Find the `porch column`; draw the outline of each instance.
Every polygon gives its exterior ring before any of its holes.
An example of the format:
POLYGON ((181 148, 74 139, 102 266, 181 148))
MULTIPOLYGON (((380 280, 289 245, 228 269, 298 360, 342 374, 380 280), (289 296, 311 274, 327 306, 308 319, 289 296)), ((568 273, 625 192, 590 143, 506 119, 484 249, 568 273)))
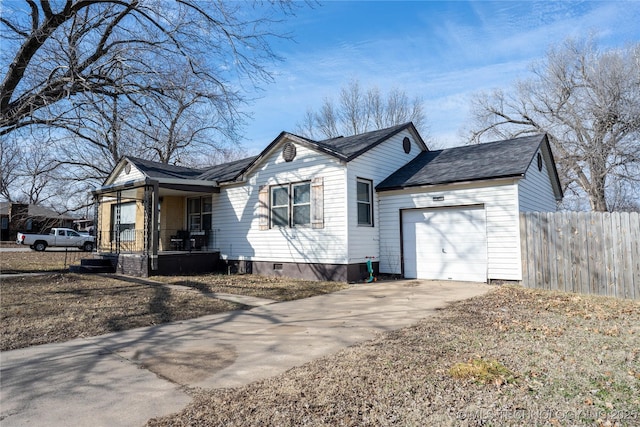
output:
MULTIPOLYGON (((121 216, 122 194, 122 190, 117 190, 116 195, 115 218, 116 219, 112 219, 114 226, 115 232, 114 230, 115 236, 115 252, 119 254, 121 250, 121 216)), ((111 251, 113 252, 113 246, 111 251)))
POLYGON ((147 248, 150 261, 150 270, 154 271, 158 269, 158 260, 159 238, 159 212, 158 208, 159 198, 159 187, 157 182, 152 182, 151 185, 145 186, 144 201, 146 214, 145 229, 147 234, 145 237, 145 245, 147 248))
POLYGON ((93 228, 93 234, 95 237, 95 245, 94 252, 101 252, 102 239, 101 232, 99 232, 103 229, 99 226, 102 224, 102 220, 100 217, 100 210, 99 208, 100 204, 101 196, 97 194, 93 194, 94 223, 93 228))

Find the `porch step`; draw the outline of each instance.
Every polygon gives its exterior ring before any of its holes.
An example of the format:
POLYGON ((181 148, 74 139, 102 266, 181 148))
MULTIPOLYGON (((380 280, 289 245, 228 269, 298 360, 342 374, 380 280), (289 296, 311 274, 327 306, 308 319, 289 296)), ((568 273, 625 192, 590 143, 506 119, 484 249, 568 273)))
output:
POLYGON ((112 263, 110 259, 102 258, 88 258, 86 259, 82 259, 81 261, 81 265, 84 266, 112 266, 112 263))
POLYGON ((77 273, 115 273, 116 270, 112 263, 109 259, 99 258, 93 258, 89 259, 82 259, 80 265, 71 265, 69 268, 70 272, 77 273))

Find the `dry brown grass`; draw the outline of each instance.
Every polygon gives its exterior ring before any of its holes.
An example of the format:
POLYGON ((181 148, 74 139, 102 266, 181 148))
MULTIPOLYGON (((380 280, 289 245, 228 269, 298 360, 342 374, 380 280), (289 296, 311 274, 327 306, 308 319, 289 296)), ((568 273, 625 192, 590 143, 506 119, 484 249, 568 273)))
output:
POLYGON ((11 273, 47 272, 62 271, 67 270, 70 265, 80 264, 80 259, 89 258, 93 255, 89 252, 85 252, 72 248, 66 250, 57 248, 56 250, 47 250, 43 252, 28 251, 12 252, 0 252, 0 273, 6 274, 11 273))
POLYGON ((0 272, 5 273, 47 273, 43 275, 10 277, 6 276, 0 280, 0 351, 21 348, 44 343, 60 342, 75 338, 92 336, 117 331, 187 319, 247 307, 206 296, 207 291, 245 295, 277 300, 291 300, 331 292, 344 288, 345 284, 333 282, 315 282, 295 280, 284 278, 266 278, 252 275, 240 276, 214 275, 170 277, 154 277, 153 279, 198 289, 203 292, 186 292, 168 288, 159 284, 120 280, 104 276, 61 273, 70 264, 79 264, 80 259, 92 254, 71 250, 67 253, 50 251, 40 252, 0 252, 0 272))
POLYGON ((433 318, 291 370, 284 374, 235 389, 196 391, 194 402, 177 415, 150 420, 149 426, 345 425, 349 426, 420 425, 501 426, 506 425, 607 426, 640 425, 640 306, 638 302, 525 289, 514 287, 501 287, 484 296, 453 304, 433 318), (480 370, 492 371, 491 380, 481 381, 474 375, 456 375, 452 368, 466 364, 475 365, 480 370))
POLYGON ((111 332, 192 318, 215 313, 243 308, 242 305, 205 297, 196 293, 171 290, 165 287, 118 280, 102 276, 70 274, 46 274, 44 275, 3 278, 0 287, 1 308, 0 323, 0 350, 10 350, 40 344, 66 341, 73 338, 93 336, 111 332))
POLYGON ((253 275, 235 275, 209 274, 196 276, 156 276, 151 279, 166 283, 190 287, 206 292, 237 294, 270 299, 278 301, 285 301, 299 299, 334 292, 347 287, 346 283, 300 280, 276 277, 268 277, 253 275))

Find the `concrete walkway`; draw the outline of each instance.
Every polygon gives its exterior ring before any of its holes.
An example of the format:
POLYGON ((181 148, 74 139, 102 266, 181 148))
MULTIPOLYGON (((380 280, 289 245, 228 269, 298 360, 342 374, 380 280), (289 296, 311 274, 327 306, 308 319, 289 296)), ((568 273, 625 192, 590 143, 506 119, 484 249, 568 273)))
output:
POLYGON ((450 302, 483 294, 491 288, 487 285, 473 283, 416 281, 396 281, 353 286, 339 292, 295 301, 269 304, 267 300, 250 310, 235 311, 152 327, 0 353, 0 424, 8 426, 38 425, 57 426, 140 426, 150 418, 177 412, 190 402, 189 387, 218 388, 240 386, 287 370, 375 336, 379 332, 389 331, 413 324, 450 302))

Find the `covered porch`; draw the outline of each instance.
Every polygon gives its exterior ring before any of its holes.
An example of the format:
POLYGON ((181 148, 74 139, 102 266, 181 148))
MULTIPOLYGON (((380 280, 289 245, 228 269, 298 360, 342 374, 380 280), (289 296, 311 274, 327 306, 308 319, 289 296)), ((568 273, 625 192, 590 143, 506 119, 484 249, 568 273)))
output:
POLYGON ((140 276, 200 273, 217 271, 219 267, 219 251, 217 246, 216 231, 212 223, 213 194, 220 192, 216 182, 196 180, 174 179, 151 179, 146 177, 137 181, 129 181, 105 186, 93 192, 96 210, 96 249, 99 257, 109 260, 118 273, 136 276, 140 276))

